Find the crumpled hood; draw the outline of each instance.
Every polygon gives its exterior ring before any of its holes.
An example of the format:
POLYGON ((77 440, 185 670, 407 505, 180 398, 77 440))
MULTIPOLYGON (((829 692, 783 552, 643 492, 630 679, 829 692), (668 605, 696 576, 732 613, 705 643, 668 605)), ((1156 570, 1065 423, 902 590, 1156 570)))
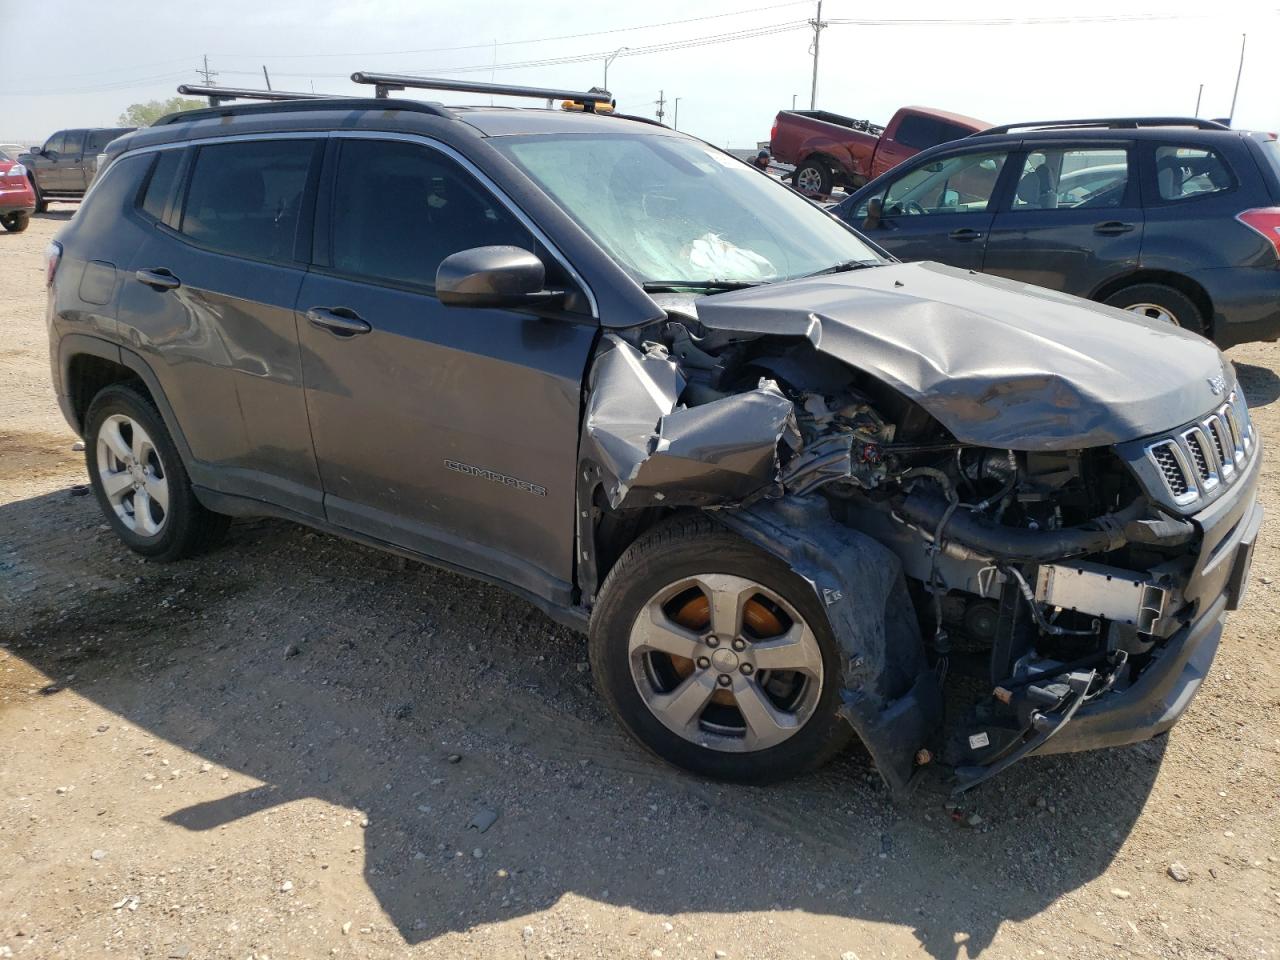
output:
POLYGON ((1225 357, 1211 342, 1179 328, 1054 291, 932 263, 899 264, 751 288, 700 298, 695 306, 699 320, 707 330, 731 333, 805 336, 820 350, 889 384, 926 409, 962 442, 1020 450, 1058 450, 1110 445, 1182 425, 1208 412, 1235 378, 1225 357))

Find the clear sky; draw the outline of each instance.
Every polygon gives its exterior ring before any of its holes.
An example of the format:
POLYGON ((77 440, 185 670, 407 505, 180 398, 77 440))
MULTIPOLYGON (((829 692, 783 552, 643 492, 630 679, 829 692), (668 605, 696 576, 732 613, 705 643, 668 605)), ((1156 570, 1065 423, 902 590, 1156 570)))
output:
MULTIPOLYGON (((767 138, 775 111, 809 101, 812 2, 754 0, 649 0, 645 3, 585 4, 578 0, 346 0, 340 4, 299 0, 221 0, 193 4, 176 0, 41 0, 0 0, 0 22, 26 40, 6 43, 0 61, 0 140, 39 141, 58 128, 110 124, 132 102, 171 96, 180 82, 195 82, 203 54, 226 85, 261 86, 264 63, 276 88, 341 93, 368 92, 345 79, 359 69, 580 88, 603 83, 604 55, 626 46, 609 69, 609 85, 624 112, 652 114, 661 90, 665 92, 668 124, 679 96, 679 127, 721 145, 746 146, 767 138), (507 65, 576 58, 584 60, 516 67, 507 65)), ((849 0, 825 0, 818 87, 818 107, 884 123, 900 104, 933 105, 995 122, 1107 115, 1191 114, 1203 82, 1202 116, 1225 117, 1230 107, 1242 32, 1250 36, 1236 114, 1236 126, 1280 130, 1280 98, 1275 96, 1275 55, 1280 46, 1280 7, 1267 2, 1170 0, 1140 5, 1088 1, 1048 6, 988 0, 870 4, 849 0), (1010 24, 913 23, 869 24, 836 21, 899 18, 914 20, 1138 16, 1150 19, 1010 24)), ((446 102, 477 102, 475 95, 439 95, 446 102)))

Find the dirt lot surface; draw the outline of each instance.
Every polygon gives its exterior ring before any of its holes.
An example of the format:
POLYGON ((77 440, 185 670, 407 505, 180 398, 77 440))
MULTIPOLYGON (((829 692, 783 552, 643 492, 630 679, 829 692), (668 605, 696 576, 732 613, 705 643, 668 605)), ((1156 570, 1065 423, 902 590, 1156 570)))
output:
MULTIPOLYGON (((294 958, 337 957, 667 958, 1276 957, 1280 951, 1280 571, 1276 539, 1263 533, 1247 608, 1233 617, 1213 671, 1187 716, 1165 740, 1108 752, 1029 761, 972 795, 958 823, 932 790, 896 805, 856 751, 814 777, 768 789, 731 788, 697 780, 655 762, 614 727, 591 687, 583 639, 498 590, 277 521, 240 522, 216 554, 168 567, 141 562, 112 537, 83 488, 85 468, 48 386, 42 250, 73 208, 59 204, 23 234, 0 236, 0 957, 294 958)), ((1280 353, 1257 344, 1232 351, 1262 433, 1270 439, 1262 496, 1280 517, 1280 353)))

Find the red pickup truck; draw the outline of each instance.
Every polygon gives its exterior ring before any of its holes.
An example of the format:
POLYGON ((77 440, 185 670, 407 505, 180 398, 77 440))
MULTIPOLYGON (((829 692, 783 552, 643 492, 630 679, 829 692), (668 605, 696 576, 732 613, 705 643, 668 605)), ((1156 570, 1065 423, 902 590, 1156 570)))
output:
POLYGON ((793 186, 807 195, 828 195, 837 184, 850 189, 856 188, 913 155, 937 144, 962 138, 990 127, 989 123, 958 114, 923 107, 902 107, 884 127, 825 111, 782 111, 777 114, 771 133, 770 151, 776 160, 794 165, 793 186))

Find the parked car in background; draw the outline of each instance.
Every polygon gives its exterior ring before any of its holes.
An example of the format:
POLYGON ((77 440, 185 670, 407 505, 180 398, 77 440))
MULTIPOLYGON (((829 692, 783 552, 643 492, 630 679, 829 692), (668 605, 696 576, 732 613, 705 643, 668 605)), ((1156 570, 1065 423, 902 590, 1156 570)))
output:
POLYGON ((40 147, 34 147, 20 157, 35 192, 37 212, 45 212, 51 199, 81 199, 96 174, 97 157, 110 141, 136 128, 99 128, 62 130, 53 135, 40 147))
POLYGON ((932 260, 1051 288, 1176 324, 1211 338, 1221 346, 1280 338, 1280 147, 1275 134, 1232 130, 1215 121, 1173 118, 1126 118, 1005 125, 925 152, 854 193, 832 211, 902 260, 932 260))
MULTIPOLYGON (((1231 365, 1211 343, 1182 329, 1034 287, 938 265, 889 262, 846 225, 762 172, 671 128, 614 114, 452 106, 395 98, 341 98, 189 111, 113 143, 97 186, 49 247, 47 317, 55 392, 70 424, 85 440, 86 469, 107 522, 129 549, 161 561, 205 550, 236 516, 281 516, 501 584, 588 635, 593 675, 616 718, 648 750, 700 774, 753 782, 814 769, 859 735, 888 783, 902 790, 924 764, 950 763, 964 789, 1029 755, 1131 743, 1167 731, 1195 695, 1246 585, 1263 512, 1256 502, 1263 452, 1231 365), (970 703, 945 699, 954 737, 943 736, 943 678, 963 668, 970 703)), ((459 82, 356 73, 355 82, 458 91, 459 82)), ((550 92, 475 83, 472 92, 545 98, 550 92)))
POLYGON ((793 185, 807 196, 828 196, 835 186, 856 188, 921 151, 938 144, 959 139, 988 127, 989 123, 953 113, 922 107, 902 107, 884 127, 825 111, 780 111, 771 130, 770 149, 775 159, 794 166, 793 185))
POLYGON ((27 169, 5 150, 0 149, 0 227, 9 232, 20 232, 26 229, 36 205, 35 195, 27 178, 27 169))

